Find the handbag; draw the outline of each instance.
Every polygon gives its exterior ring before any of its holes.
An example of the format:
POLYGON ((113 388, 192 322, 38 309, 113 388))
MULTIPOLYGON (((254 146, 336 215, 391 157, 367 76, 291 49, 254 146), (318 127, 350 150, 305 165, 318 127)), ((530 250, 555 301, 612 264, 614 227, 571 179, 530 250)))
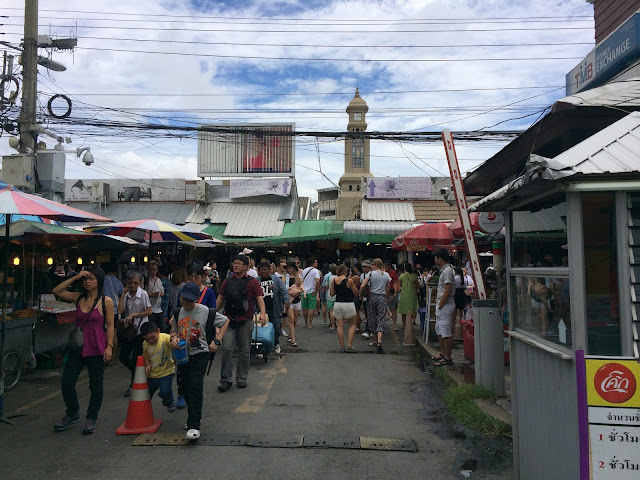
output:
MULTIPOLYGON (((76 325, 69 334, 68 342, 68 346, 70 350, 75 351, 79 351, 83 348, 84 342, 83 329, 76 325)), ((89 317, 96 306, 100 296, 97 296, 92 306, 87 315, 87 319, 89 317)), ((80 298, 79 296, 76 306, 78 305, 80 298)))
MULTIPOLYGON (((125 323, 124 320, 126 318, 126 314, 122 313, 120 320, 117 322, 117 331, 122 340, 126 342, 132 342, 136 337, 138 332, 133 322, 131 323, 125 323)), ((128 302, 126 302, 126 307, 128 307, 128 302)), ((129 308, 125 308, 126 311, 129 308)))

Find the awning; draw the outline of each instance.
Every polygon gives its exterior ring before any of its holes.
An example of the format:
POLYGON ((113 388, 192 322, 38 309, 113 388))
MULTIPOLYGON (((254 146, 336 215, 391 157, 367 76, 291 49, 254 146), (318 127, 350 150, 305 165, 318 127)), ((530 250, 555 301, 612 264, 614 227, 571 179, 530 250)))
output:
POLYGON ((421 222, 378 222, 356 221, 344 221, 344 233, 339 239, 346 242, 361 243, 384 243, 391 244, 396 236, 421 222))
POLYGON ((333 239, 343 239, 343 222, 331 220, 300 220, 295 222, 286 223, 283 230, 282 235, 270 239, 271 245, 309 241, 333 239))

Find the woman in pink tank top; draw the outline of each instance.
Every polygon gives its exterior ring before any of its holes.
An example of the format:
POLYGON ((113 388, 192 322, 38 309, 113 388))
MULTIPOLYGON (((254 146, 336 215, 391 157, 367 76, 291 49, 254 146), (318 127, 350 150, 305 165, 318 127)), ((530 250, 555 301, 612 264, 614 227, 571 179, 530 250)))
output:
POLYGON ((54 431, 63 431, 80 419, 78 398, 76 388, 77 379, 86 365, 88 370, 91 394, 83 430, 83 435, 95 432, 96 422, 103 398, 103 385, 105 364, 112 360, 114 335, 114 311, 113 300, 103 294, 104 272, 99 266, 89 266, 73 277, 61 283, 53 289, 53 293, 62 300, 76 304, 76 326, 82 330, 83 346, 78 350, 70 350, 61 379, 61 387, 67 413, 54 427, 54 431), (65 291, 74 282, 82 279, 83 293, 65 291))

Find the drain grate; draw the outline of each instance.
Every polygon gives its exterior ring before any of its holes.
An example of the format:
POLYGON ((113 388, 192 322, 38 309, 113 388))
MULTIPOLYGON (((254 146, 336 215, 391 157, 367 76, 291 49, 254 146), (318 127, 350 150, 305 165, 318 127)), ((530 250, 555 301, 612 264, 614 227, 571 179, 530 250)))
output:
POLYGON ((398 451, 417 452, 417 444, 411 439, 382 438, 368 437, 360 437, 361 449, 374 450, 398 451))

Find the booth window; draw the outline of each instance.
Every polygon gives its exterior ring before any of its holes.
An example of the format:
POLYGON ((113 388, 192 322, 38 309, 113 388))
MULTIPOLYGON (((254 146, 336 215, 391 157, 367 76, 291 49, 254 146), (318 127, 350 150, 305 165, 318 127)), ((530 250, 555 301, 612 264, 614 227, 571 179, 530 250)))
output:
POLYGON ((509 272, 512 311, 510 317, 514 324, 514 328, 567 348, 572 348, 573 343, 571 329, 567 231, 566 212, 566 202, 563 196, 553 202, 527 210, 511 211, 511 264, 509 272))
POLYGON ((621 341, 619 291, 617 263, 618 259, 616 245, 617 238, 615 217, 615 195, 611 192, 584 193, 582 197, 583 221, 585 290, 588 355, 621 355, 621 341))

